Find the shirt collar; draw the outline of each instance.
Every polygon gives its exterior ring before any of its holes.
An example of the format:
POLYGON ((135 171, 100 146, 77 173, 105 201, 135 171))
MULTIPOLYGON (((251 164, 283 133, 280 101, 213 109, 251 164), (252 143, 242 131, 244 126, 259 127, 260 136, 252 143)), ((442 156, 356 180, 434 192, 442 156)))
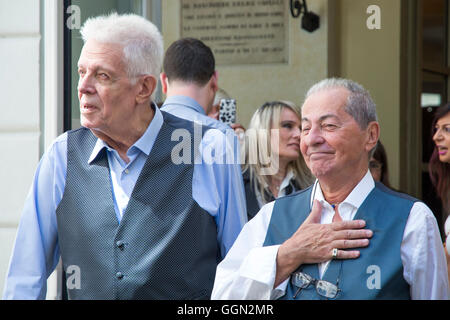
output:
POLYGON ((206 113, 202 106, 195 100, 187 96, 178 95, 174 95, 174 96, 167 97, 164 103, 164 107, 168 105, 177 105, 177 107, 190 109, 201 114, 206 115, 206 113))
MULTIPOLYGON (((151 106, 155 112, 153 118, 148 127, 144 133, 129 149, 127 153, 133 150, 133 149, 137 149, 144 153, 148 156, 151 150, 161 128, 163 123, 163 117, 161 112, 158 107, 153 104, 151 106)), ((105 148, 109 150, 113 150, 104 141, 98 138, 89 158, 88 163, 91 164, 98 156, 101 151, 105 148)))
MULTIPOLYGON (((358 209, 375 186, 375 183, 371 174, 369 170, 361 180, 342 203, 345 203, 352 206, 357 209, 358 209)), ((311 198, 311 206, 314 199, 316 199, 323 203, 323 201, 327 203, 324 198, 320 185, 317 179, 313 189, 313 193, 315 189, 315 194, 311 198)))
POLYGON ((291 169, 290 168, 285 177, 280 185, 280 191, 285 189, 290 183, 291 180, 294 176, 294 171, 291 169))

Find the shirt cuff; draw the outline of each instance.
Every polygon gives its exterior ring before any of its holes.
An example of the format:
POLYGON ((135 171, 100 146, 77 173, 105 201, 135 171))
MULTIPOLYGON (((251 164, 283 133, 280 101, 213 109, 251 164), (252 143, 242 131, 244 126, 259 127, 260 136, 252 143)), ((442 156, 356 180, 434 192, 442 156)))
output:
POLYGON ((271 293, 270 296, 271 299, 276 299, 284 295, 288 283, 288 279, 279 285, 274 289, 272 289, 274 285, 276 274, 276 259, 278 250, 281 245, 275 245, 263 247, 255 248, 251 250, 243 262, 240 268, 240 274, 241 276, 263 284, 270 288, 271 293))

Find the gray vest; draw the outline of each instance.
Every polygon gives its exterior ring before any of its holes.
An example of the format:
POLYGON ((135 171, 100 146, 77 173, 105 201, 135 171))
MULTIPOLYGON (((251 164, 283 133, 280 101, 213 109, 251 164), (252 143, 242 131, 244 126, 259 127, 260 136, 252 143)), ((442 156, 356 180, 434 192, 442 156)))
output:
POLYGON ((164 122, 149 156, 137 181, 120 224, 117 220, 113 204, 111 180, 106 152, 104 148, 92 163, 87 163, 97 139, 88 129, 82 128, 68 133, 67 175, 64 195, 56 211, 59 243, 63 266, 68 282, 68 298, 73 299, 207 299, 211 294, 219 255, 215 220, 192 199, 193 164, 174 165, 171 160, 171 150, 179 141, 171 141, 172 132, 179 127, 190 130, 193 144, 192 122, 163 113, 164 122))

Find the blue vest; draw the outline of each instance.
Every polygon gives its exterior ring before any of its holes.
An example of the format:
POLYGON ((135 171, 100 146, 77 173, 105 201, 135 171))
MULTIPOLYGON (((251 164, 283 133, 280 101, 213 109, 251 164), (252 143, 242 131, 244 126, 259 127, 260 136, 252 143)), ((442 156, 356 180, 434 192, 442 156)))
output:
POLYGON ((173 164, 170 151, 180 142, 170 139, 174 129, 183 128, 191 132, 191 147, 195 149, 192 122, 163 113, 164 121, 157 138, 132 192, 128 205, 119 224, 115 214, 109 166, 105 148, 89 165, 88 160, 97 139, 88 129, 82 128, 68 133, 67 173, 65 190, 57 211, 58 238, 64 271, 68 280, 68 298, 73 299, 206 299, 211 295, 219 254, 216 225, 213 217, 201 208, 192 198, 192 180, 194 164, 173 164), (79 276, 78 282, 72 280, 73 276, 79 276))
MULTIPOLYGON (((365 220, 367 228, 374 231, 369 246, 365 248, 357 248, 360 252, 360 257, 356 259, 340 260, 332 260, 324 274, 322 279, 336 285, 339 276, 339 292, 336 299, 410 299, 410 293, 409 286, 403 277, 403 268, 401 257, 400 248, 406 223, 411 209, 416 200, 406 195, 392 191, 379 183, 375 186, 360 207, 354 218, 365 220)), ((281 244, 293 235, 309 214, 311 210, 310 204, 312 188, 309 188, 292 195, 276 200, 265 240, 264 246, 281 244)), ((317 293, 313 284, 298 293, 295 299, 326 299, 317 293)), ((318 264, 304 264, 298 269, 316 279, 320 279, 319 274, 318 264)), ((298 288, 291 283, 290 279, 285 295, 280 299, 292 299, 298 288)))

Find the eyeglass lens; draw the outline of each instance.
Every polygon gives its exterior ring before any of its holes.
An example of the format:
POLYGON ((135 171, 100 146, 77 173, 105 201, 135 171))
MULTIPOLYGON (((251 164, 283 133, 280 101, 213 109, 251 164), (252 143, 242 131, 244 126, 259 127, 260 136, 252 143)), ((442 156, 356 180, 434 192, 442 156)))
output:
POLYGON ((299 288, 293 296, 294 300, 298 294, 302 289, 307 288, 310 284, 314 284, 317 293, 322 296, 327 298, 332 299, 336 297, 339 290, 337 286, 327 281, 322 280, 318 280, 313 278, 307 274, 300 272, 293 274, 292 281, 293 284, 299 288))

